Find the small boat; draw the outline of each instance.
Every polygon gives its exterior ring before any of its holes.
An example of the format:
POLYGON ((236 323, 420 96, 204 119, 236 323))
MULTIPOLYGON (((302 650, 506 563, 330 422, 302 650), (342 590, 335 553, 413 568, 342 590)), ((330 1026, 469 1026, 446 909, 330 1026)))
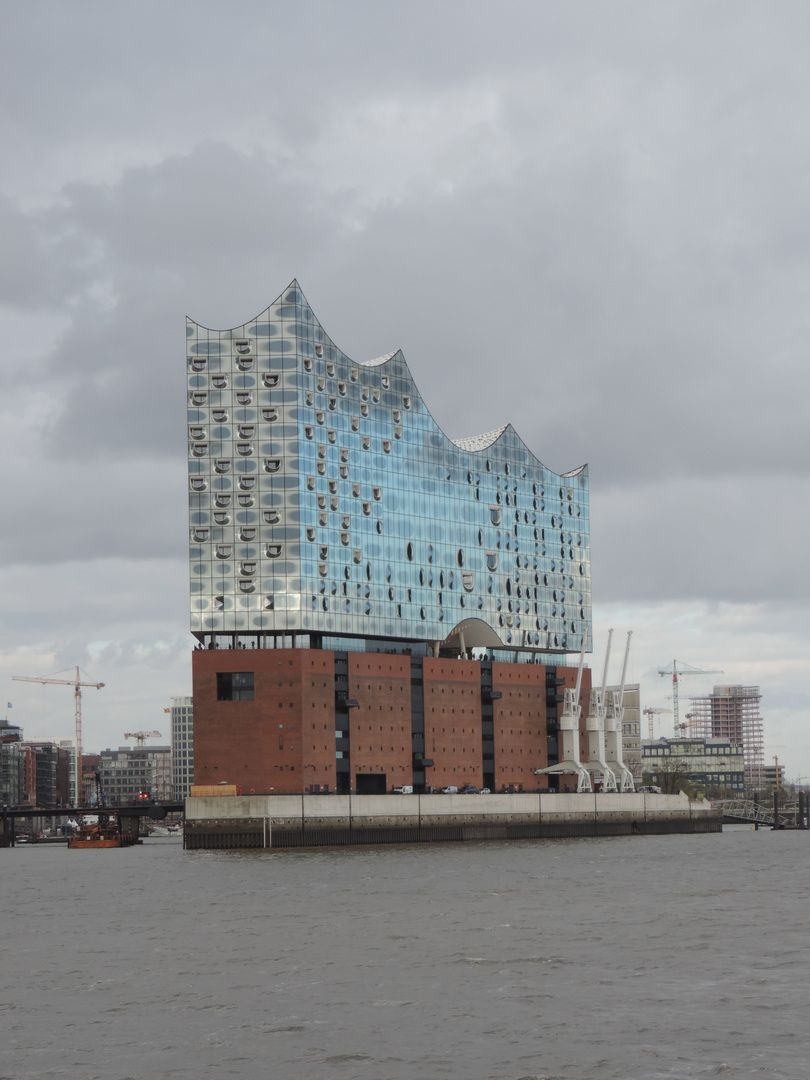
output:
POLYGON ((118 848, 132 845, 138 843, 138 838, 119 832, 117 823, 111 824, 103 820, 107 815, 100 815, 99 822, 81 826, 76 833, 68 838, 68 849, 87 849, 118 848))

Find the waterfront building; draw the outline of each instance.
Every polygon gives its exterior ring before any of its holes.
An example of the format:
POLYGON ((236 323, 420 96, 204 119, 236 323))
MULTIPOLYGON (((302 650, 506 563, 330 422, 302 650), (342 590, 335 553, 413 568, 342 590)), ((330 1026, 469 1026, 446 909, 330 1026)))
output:
POLYGON ((172 765, 171 748, 167 746, 139 746, 135 747, 120 747, 115 751, 107 749, 100 753, 99 768, 102 790, 110 807, 121 807, 137 804, 141 795, 160 802, 172 800, 172 765))
MULTIPOLYGON (((402 785, 423 789, 467 783, 505 789, 537 785, 536 770, 557 762, 557 709, 563 687, 576 684, 567 657, 592 647, 587 466, 559 474, 542 465, 509 424, 474 438, 448 439, 432 418, 399 351, 362 364, 341 352, 320 325, 295 281, 263 314, 232 330, 218 331, 187 321, 191 630, 200 643, 193 657, 195 779, 200 785, 224 780, 258 790, 383 790, 402 785)), ((584 726, 591 676, 586 670, 582 688, 584 726)))
POLYGON ((690 712, 688 716, 689 734, 697 737, 726 739, 732 744, 742 748, 745 762, 746 786, 752 790, 761 786, 764 779, 764 751, 763 722, 760 712, 761 692, 759 686, 725 685, 716 685, 710 695, 700 696, 690 696, 690 712))
POLYGON ((170 707, 173 778, 173 790, 175 800, 185 799, 188 795, 190 786, 194 784, 193 712, 193 698, 189 696, 172 698, 170 707))
POLYGON ((642 767, 645 777, 649 776, 649 782, 668 790, 678 778, 683 778, 697 785, 709 794, 739 795, 743 793, 745 772, 743 747, 722 739, 689 737, 677 738, 662 738, 655 740, 644 739, 642 743, 642 767))
MULTIPOLYGON (((641 732, 640 684, 629 684, 624 687, 622 702, 623 706, 622 729, 622 746, 624 763, 630 771, 636 784, 641 783, 642 763, 641 732)), ((620 686, 609 686, 608 691, 618 691, 620 686)))

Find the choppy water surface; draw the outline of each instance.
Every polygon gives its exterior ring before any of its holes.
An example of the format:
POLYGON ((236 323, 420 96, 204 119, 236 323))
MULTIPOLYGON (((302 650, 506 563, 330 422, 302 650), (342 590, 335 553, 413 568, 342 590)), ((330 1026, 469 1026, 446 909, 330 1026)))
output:
POLYGON ((152 840, 138 848, 94 853, 42 846, 0 851, 2 938, 0 973, 0 1079, 201 1080, 212 1078, 303 1080, 438 1078, 601 1080, 605 1078, 802 1078, 809 1075, 808 867, 810 834, 734 828, 721 835, 470 844, 273 853, 183 852, 176 839, 152 840))

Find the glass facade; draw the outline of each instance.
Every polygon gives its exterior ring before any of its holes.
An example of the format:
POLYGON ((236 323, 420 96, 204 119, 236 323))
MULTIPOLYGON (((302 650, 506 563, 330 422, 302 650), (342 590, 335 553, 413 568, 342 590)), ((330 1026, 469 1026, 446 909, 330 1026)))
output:
POLYGON ((567 652, 592 649, 587 466, 562 475, 551 472, 532 454, 510 425, 471 439, 450 440, 436 424, 420 396, 401 351, 363 364, 350 360, 324 332, 295 281, 263 314, 234 330, 214 331, 187 320, 191 631, 201 640, 213 635, 287 635, 441 643, 462 623, 472 645, 481 623, 490 628, 486 643, 508 649, 567 652))

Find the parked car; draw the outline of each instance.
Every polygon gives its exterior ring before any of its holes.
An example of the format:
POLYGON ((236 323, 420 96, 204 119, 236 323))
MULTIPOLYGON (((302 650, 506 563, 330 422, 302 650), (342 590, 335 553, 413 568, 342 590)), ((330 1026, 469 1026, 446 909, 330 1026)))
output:
POLYGON ((479 793, 479 789, 475 785, 469 784, 463 784, 459 790, 459 793, 466 794, 475 794, 479 793))
POLYGON ((441 789, 441 793, 448 794, 455 794, 459 793, 457 786, 446 786, 441 789))

